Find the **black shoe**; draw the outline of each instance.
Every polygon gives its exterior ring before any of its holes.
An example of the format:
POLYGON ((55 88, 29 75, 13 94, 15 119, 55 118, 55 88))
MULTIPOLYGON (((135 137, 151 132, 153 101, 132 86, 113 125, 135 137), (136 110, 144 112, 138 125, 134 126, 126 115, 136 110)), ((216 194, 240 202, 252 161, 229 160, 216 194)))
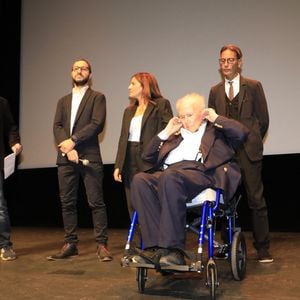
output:
POLYGON ((272 263, 274 261, 273 257, 269 254, 268 250, 264 249, 260 249, 259 251, 258 249, 258 258, 257 258, 260 263, 272 263))
POLYGON ((227 245, 223 245, 225 246, 222 246, 214 256, 215 259, 223 260, 228 259, 229 253, 229 246, 227 245))
POLYGON ((140 264, 157 264, 159 260, 161 253, 161 249, 156 247, 152 247, 141 251, 137 251, 137 255, 133 255, 130 257, 130 261, 133 263, 140 264))
POLYGON ((60 260, 76 256, 78 256, 78 250, 76 244, 65 243, 60 252, 51 256, 48 256, 47 259, 50 260, 60 260))
POLYGON ((158 265, 160 257, 164 254, 168 253, 167 250, 168 249, 164 249, 156 247, 152 247, 141 251, 142 250, 135 249, 137 250, 135 254, 130 256, 129 261, 132 263, 146 265, 158 265))
POLYGON ((160 258, 159 263, 161 267, 164 267, 174 265, 186 265, 183 253, 180 250, 176 249, 170 249, 166 255, 162 255, 160 258))

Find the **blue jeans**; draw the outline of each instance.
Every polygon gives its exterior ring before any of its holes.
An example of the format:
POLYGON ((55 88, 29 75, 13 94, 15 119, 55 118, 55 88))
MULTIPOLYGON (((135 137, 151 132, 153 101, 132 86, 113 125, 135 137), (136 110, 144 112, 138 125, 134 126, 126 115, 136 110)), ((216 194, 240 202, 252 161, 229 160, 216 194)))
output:
POLYGON ((2 248, 6 246, 11 246, 12 244, 10 240, 10 234, 11 230, 9 217, 8 212, 6 199, 4 198, 3 185, 3 174, 1 170, 0 175, 0 248, 2 248))
POLYGON ((79 181, 82 177, 85 188, 88 203, 91 210, 94 229, 94 235, 97 243, 106 245, 108 240, 107 233, 107 217, 106 206, 103 197, 103 188, 102 184, 103 178, 103 166, 99 163, 91 163, 87 166, 83 166, 82 164, 75 165, 77 164, 59 165, 58 168, 58 176, 62 209, 62 213, 65 233, 65 243, 78 243, 77 228, 78 215, 77 214, 77 206, 79 181))

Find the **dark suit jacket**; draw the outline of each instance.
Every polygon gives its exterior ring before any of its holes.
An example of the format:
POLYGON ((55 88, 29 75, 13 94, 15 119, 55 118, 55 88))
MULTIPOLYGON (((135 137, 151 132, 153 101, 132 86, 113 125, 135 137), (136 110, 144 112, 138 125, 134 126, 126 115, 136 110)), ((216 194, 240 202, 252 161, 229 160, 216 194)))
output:
POLYGON ((13 119, 11 112, 9 108, 9 105, 7 100, 1 97, 0 98, 0 171, 3 170, 4 166, 5 149, 6 142, 11 147, 17 143, 20 143, 20 138, 18 130, 16 125, 13 119))
MULTIPOLYGON (((239 147, 246 139, 249 132, 245 126, 234 120, 221 116, 219 116, 214 124, 208 122, 206 129, 201 141, 200 151, 202 152, 203 159, 203 163, 196 161, 184 161, 173 165, 177 168, 184 169, 199 169, 199 172, 203 172, 208 176, 214 179, 216 188, 221 188, 224 192, 225 199, 230 199, 235 192, 240 180, 240 170, 237 164, 232 161, 236 151, 239 147)), ((164 162, 170 151, 177 147, 182 140, 182 135, 171 135, 167 141, 160 140, 158 136, 154 137, 151 142, 145 150, 142 158, 155 166, 147 171, 156 171, 162 168, 164 162)))
MULTIPOLYGON (((70 130, 71 108, 72 94, 69 94, 60 99, 58 102, 55 116, 53 129, 56 145, 67 139, 72 135, 76 136, 77 142, 75 148, 78 152, 80 159, 87 159, 91 162, 102 162, 98 137, 104 128, 106 116, 106 97, 101 93, 88 88, 79 106, 71 135, 70 130)), ((62 156, 62 152, 58 151, 57 164, 63 164, 67 163, 67 158, 62 156)))
MULTIPOLYGON (((155 101, 149 102, 147 106, 146 110, 143 116, 140 140, 140 153, 142 153, 145 146, 149 143, 153 136, 159 133, 167 124, 170 119, 173 115, 170 103, 167 99, 160 98, 155 101)), ((128 141, 130 123, 136 111, 137 107, 137 102, 135 104, 126 108, 123 115, 122 126, 119 141, 117 154, 115 164, 115 168, 119 168, 121 174, 123 169, 126 157, 126 152, 128 141)), ((145 169, 149 168, 149 166, 145 161, 144 168, 145 169)))
MULTIPOLYGON (((244 145, 244 148, 250 160, 253 161, 261 160, 263 157, 263 139, 268 129, 269 123, 269 117, 266 99, 264 93, 261 83, 255 80, 246 78, 241 76, 240 79, 240 89, 238 97, 239 105, 239 121, 249 128, 250 132, 248 138, 244 145)), ((226 105, 225 101, 226 97, 224 83, 223 81, 211 88, 208 101, 208 106, 215 109, 218 114, 226 116, 226 105)))

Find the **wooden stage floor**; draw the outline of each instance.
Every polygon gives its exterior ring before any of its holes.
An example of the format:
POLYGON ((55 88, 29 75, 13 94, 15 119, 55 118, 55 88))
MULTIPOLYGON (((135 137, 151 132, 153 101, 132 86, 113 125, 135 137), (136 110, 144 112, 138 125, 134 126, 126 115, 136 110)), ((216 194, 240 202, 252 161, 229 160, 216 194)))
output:
MULTIPOLYGON (((144 294, 139 294, 135 277, 136 268, 121 268, 120 263, 123 252, 124 242, 127 235, 127 230, 119 229, 109 229, 109 248, 115 258, 112 262, 101 263, 95 255, 95 246, 92 229, 79 229, 80 240, 79 247, 80 256, 62 261, 47 261, 46 257, 57 252, 62 245, 63 233, 62 228, 35 228, 13 227, 12 232, 12 238, 18 259, 10 262, 0 261, 0 295, 2 300, 27 300, 31 299, 48 300, 56 300, 139 299, 209 299, 209 291, 205 284, 204 274, 198 274, 190 272, 177 273, 172 275, 164 276, 152 270, 149 270, 144 294)), ((246 278, 242 282, 233 281, 228 261, 217 261, 220 285, 217 291, 217 299, 244 300, 262 299, 267 300, 300 300, 300 233, 271 232, 271 252, 275 259, 274 263, 262 265, 256 261, 256 256, 252 245, 251 232, 245 232, 248 254, 246 278)), ((192 244, 196 245, 197 239, 196 235, 188 234, 188 245, 192 244)))

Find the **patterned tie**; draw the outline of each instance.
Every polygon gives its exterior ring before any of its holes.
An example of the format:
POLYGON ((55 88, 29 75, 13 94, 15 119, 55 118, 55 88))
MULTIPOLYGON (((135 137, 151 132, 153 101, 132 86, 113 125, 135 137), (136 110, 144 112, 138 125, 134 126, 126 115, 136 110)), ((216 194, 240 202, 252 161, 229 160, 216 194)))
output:
POLYGON ((228 81, 229 85, 230 85, 229 90, 229 100, 231 101, 234 97, 233 82, 234 81, 228 81))

